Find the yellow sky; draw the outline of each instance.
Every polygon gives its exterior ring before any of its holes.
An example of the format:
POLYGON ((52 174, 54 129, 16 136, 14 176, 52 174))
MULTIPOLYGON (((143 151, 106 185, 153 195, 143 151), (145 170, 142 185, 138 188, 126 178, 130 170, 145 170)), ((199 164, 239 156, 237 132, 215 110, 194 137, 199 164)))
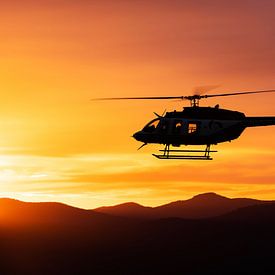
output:
MULTIPOLYGON (((135 150, 141 145, 130 136, 154 117, 153 112, 161 113, 165 110, 182 109, 182 102, 90 102, 93 97, 133 96, 190 95, 194 87, 204 85, 221 85, 214 92, 224 92, 275 88, 274 45, 274 3, 268 0, 260 1, 164 1, 65 1, 61 0, 21 1, 12 0, 0 2, 0 35, 0 77, 1 89, 0 114, 0 195, 31 201, 60 201, 87 208, 129 201, 134 201, 149 205, 156 205, 173 200, 184 199, 201 192, 213 191, 231 197, 245 196, 266 199, 275 199, 275 132, 274 127, 247 129, 238 141, 217 145, 218 152, 212 162, 162 161, 153 158, 150 154, 158 150, 159 146, 148 146, 140 151, 135 150)), ((275 115, 275 95, 268 94, 261 97, 257 95, 207 100, 202 104, 214 106, 217 102, 224 108, 239 110, 249 115, 275 115)))

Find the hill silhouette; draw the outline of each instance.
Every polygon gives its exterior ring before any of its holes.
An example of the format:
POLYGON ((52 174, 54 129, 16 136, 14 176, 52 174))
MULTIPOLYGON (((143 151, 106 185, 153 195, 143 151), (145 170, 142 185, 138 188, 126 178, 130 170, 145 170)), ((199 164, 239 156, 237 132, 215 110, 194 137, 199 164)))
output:
POLYGON ((271 203, 266 203, 258 205, 254 205, 237 209, 231 212, 230 212, 218 217, 218 220, 240 222, 264 223, 275 223, 275 202, 271 203))
MULTIPOLYGON (((85 210, 58 203, 28 203, 7 199, 0 199, 0 274, 274 274, 275 268, 274 260, 275 230, 275 203, 255 201, 256 204, 235 209, 220 216, 216 216, 217 212, 213 212, 212 217, 200 219, 197 214, 196 219, 170 218, 151 219, 125 218, 100 213, 90 210, 85 210)), ((236 201, 214 194, 204 194, 185 201, 189 208, 209 202, 207 215, 216 207, 233 202, 235 207, 236 201)), ((125 206, 139 211, 142 206, 131 203, 122 205, 122 210, 125 206)), ((247 204, 247 199, 237 199, 239 205, 247 204)), ((164 206, 166 207, 174 209, 174 202, 164 206)), ((182 201, 177 203, 182 207, 182 201)))
POLYGON ((126 203, 114 206, 108 207, 102 207, 94 209, 95 212, 108 214, 125 217, 132 217, 146 219, 154 219, 174 217, 180 218, 191 219, 209 218, 210 217, 219 216, 232 211, 239 208, 259 204, 265 203, 268 201, 263 201, 252 199, 242 198, 230 199, 223 196, 218 195, 214 193, 207 193, 203 194, 197 195, 190 199, 173 202, 161 206, 155 207, 145 207, 141 205, 134 203, 126 203))
POLYGON ((85 222, 83 223, 92 222, 98 224, 102 222, 106 222, 115 219, 107 215, 102 213, 98 213, 93 211, 81 209, 60 203, 50 202, 41 202, 35 203, 18 201, 13 199, 4 198, 0 200, 0 225, 4 226, 13 225, 34 225, 32 224, 41 225, 51 223, 51 224, 58 223, 65 224, 78 223, 85 222))
POLYGON ((125 203, 109 207, 107 206, 97 208, 92 210, 93 211, 100 213, 108 214, 118 216, 136 218, 141 218, 152 217, 152 215, 153 207, 146 207, 134 202, 128 202, 130 203, 125 203))

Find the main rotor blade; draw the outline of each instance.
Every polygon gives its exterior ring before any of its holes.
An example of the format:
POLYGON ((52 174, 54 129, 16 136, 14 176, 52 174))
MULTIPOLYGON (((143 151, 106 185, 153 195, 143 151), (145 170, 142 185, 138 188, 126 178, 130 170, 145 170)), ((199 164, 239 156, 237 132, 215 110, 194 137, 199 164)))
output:
POLYGON ((196 94, 189 96, 174 96, 148 97, 124 97, 104 98, 98 98, 90 99, 93 101, 98 101, 117 100, 165 100, 170 99, 189 100, 198 100, 204 98, 216 97, 229 96, 239 95, 250 94, 269 93, 271 93, 275 92, 275 90, 259 90, 261 91, 256 91, 238 92, 228 93, 216 94, 212 94, 202 95, 196 94))
POLYGON ((98 98, 90 99, 94 101, 103 100, 152 100, 157 99, 155 100, 170 99, 188 99, 184 96, 165 96, 161 97, 127 97, 111 98, 98 98))
POLYGON ((251 94, 266 93, 270 93, 275 92, 275 90, 263 90, 259 91, 255 91, 239 92, 229 93, 217 94, 213 94, 203 95, 199 97, 201 98, 218 97, 225 96, 231 96, 238 95, 251 94))

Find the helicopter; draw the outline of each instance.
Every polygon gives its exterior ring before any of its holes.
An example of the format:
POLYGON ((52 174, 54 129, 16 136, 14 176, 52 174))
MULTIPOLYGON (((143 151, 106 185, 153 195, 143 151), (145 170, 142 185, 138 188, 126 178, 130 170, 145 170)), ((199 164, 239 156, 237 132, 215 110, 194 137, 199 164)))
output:
POLYGON ((138 141, 143 142, 139 149, 148 144, 164 144, 164 149, 159 150, 162 154, 151 154, 158 159, 181 159, 204 160, 212 160, 210 153, 215 153, 217 150, 211 150, 211 145, 216 145, 223 142, 229 142, 238 138, 247 127, 254 127, 275 125, 275 116, 261 117, 253 117, 247 116, 242 112, 224 109, 221 109, 218 104, 214 107, 199 107, 200 100, 208 98, 230 96, 254 94, 267 93, 273 93, 275 90, 263 90, 257 91, 236 92, 215 94, 208 94, 202 95, 198 93, 190 96, 132 97, 98 98, 92 100, 190 100, 191 107, 184 107, 182 111, 177 111, 167 112, 162 115, 155 113, 156 117, 144 126, 144 128, 132 135, 138 141), (177 149, 172 149, 169 147, 179 147, 182 145, 206 145, 205 150, 177 149))

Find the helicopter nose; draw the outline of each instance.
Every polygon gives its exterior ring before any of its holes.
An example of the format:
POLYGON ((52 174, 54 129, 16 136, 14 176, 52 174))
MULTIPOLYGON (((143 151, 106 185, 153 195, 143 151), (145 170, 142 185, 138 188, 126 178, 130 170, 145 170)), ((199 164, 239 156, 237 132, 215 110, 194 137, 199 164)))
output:
POLYGON ((141 141, 141 136, 143 135, 139 132, 141 131, 137 132, 134 134, 133 133, 133 137, 138 141, 141 141))

